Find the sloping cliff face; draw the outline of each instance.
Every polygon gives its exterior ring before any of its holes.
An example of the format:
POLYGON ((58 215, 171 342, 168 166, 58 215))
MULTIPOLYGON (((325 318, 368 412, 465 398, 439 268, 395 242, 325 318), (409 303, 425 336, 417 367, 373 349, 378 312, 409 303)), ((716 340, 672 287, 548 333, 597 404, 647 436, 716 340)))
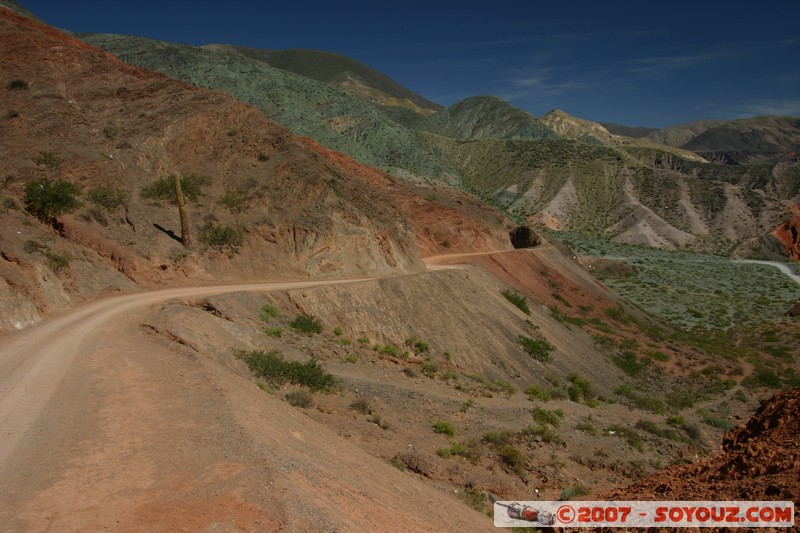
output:
POLYGON ((109 54, 5 8, 0 8, 0 75, 4 81, 0 109, 0 161, 5 177, 2 186, 2 282, 3 302, 17 302, 10 313, 26 309, 22 318, 7 317, 2 329, 33 321, 52 309, 72 305, 90 293, 155 285, 313 275, 332 277, 422 270, 416 235, 406 216, 383 189, 394 185, 387 175, 331 154, 320 146, 295 136, 257 110, 220 93, 194 87, 124 63, 109 54), (243 236, 238 251, 199 244, 189 253, 180 244, 177 208, 169 201, 142 197, 142 188, 173 174, 203 176, 197 199, 188 205, 194 242, 207 228, 234 227, 243 236), (44 179, 70 182, 78 188, 82 206, 53 225, 30 216, 25 209, 25 185, 44 179), (110 208, 94 200, 97 190, 112 190, 122 198, 120 204, 110 208), (67 256, 66 265, 53 263, 47 256, 67 256))

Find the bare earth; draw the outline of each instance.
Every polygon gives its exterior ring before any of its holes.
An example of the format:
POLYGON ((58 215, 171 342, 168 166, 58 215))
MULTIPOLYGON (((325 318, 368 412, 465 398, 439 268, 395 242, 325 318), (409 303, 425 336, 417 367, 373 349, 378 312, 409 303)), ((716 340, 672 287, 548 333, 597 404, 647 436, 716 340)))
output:
POLYGON ((212 295, 234 291, 273 291, 352 281, 306 282, 173 289, 106 299, 8 336, 0 341, 0 480, 0 531, 144 530, 149 531, 406 531, 483 530, 492 527, 489 518, 365 453, 304 416, 285 409, 285 404, 212 362, 174 354, 162 341, 139 328, 152 306, 170 299, 212 295))

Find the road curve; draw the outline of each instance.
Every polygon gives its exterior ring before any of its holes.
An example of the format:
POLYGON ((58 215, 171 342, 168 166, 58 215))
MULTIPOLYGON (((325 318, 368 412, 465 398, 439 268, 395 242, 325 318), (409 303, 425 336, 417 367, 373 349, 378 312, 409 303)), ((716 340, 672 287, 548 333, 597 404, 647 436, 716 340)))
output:
POLYGON ((800 284, 800 275, 795 274, 787 265, 779 262, 774 261, 756 260, 751 260, 746 259, 734 261, 738 263, 759 264, 770 266, 772 266, 778 269, 791 279, 799 284, 800 284))
POLYGON ((100 332, 103 325, 118 316, 175 298, 203 297, 238 291, 278 291, 327 285, 354 283, 375 278, 359 279, 281 282, 167 289, 112 297, 80 307, 59 318, 49 319, 21 331, 13 332, 0 340, 0 472, 4 469, 9 458, 32 427, 58 387, 80 350, 85 339, 100 332))

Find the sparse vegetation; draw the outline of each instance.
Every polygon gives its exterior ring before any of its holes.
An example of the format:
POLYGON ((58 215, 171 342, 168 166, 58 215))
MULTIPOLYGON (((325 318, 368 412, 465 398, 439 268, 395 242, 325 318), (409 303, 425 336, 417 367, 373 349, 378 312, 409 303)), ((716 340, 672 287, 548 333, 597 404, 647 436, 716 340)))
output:
POLYGON ((405 345, 412 349, 416 356, 429 350, 429 344, 425 341, 413 336, 405 340, 405 345))
POLYGON ((308 387, 311 391, 320 392, 328 392, 333 390, 337 382, 335 376, 326 372, 315 358, 303 363, 285 360, 279 351, 275 350, 267 352, 259 350, 249 352, 243 351, 235 351, 236 356, 243 359, 253 373, 275 387, 279 387, 287 382, 308 387))
POLYGON ((587 488, 583 484, 579 484, 574 486, 571 485, 564 488, 561 493, 559 499, 561 501, 566 501, 587 495, 589 492, 587 488))
POLYGON ((47 259, 48 265, 56 274, 68 267, 73 258, 72 256, 67 253, 47 250, 42 250, 41 253, 47 259))
POLYGON ((223 251, 227 250, 233 253, 237 252, 244 242, 244 232, 239 228, 226 225, 207 224, 200 230, 199 241, 218 251, 223 251))
MULTIPOLYGON (((140 194, 142 198, 149 199, 167 201, 177 205, 178 201, 176 196, 175 185, 175 174, 160 178, 148 186, 142 187, 140 194)), ((211 180, 209 177, 192 174, 180 177, 180 184, 183 194, 188 201, 196 202, 202 195, 202 187, 210 184, 211 180)))
POLYGON ((521 311, 527 315, 532 314, 528 306, 527 301, 525 297, 513 291, 505 289, 500 292, 508 301, 514 305, 521 311))
POLYGON ((546 362, 551 362, 552 358, 551 354, 556 348, 546 340, 542 339, 535 339, 520 335, 518 338, 518 342, 526 353, 533 358, 539 361, 546 362))
POLYGON ((105 185, 103 186, 99 186, 89 191, 87 196, 91 202, 109 211, 113 211, 125 205, 126 198, 126 194, 124 190, 105 185))
POLYGON ((43 222, 48 222, 63 214, 71 212, 82 205, 77 198, 80 192, 77 186, 65 180, 52 181, 47 178, 37 180, 26 183, 24 200, 27 211, 43 222))
POLYGON ((449 436, 455 436, 455 428, 452 423, 445 421, 438 421, 432 424, 433 431, 438 434, 443 434, 449 436))
POLYGON ((536 407, 530 410, 534 420, 540 424, 545 425, 549 425, 555 427, 559 427, 561 419, 564 415, 563 411, 559 410, 549 410, 536 407))
POLYGON ((322 332, 322 326, 316 318, 310 315, 298 315, 290 324, 291 327, 297 331, 309 334, 317 334, 322 332))
POLYGON ((351 403, 349 407, 353 410, 365 415, 372 414, 372 407, 370 403, 365 399, 358 399, 351 403))
POLYGON ((260 319, 263 321, 268 322, 272 319, 278 317, 278 310, 271 304, 267 303, 262 306, 260 314, 260 319))
POLYGON ((267 335, 273 337, 277 338, 281 338, 283 334, 283 329, 280 327, 269 327, 264 330, 267 335))
POLYGON ((240 214, 248 210, 251 197, 244 191, 237 189, 228 189, 218 200, 219 204, 227 208, 231 214, 240 214))
POLYGON ((502 445, 497 450, 497 455, 501 462, 515 472, 520 473, 525 468, 526 464, 525 456, 515 447, 511 445, 502 445))
POLYGON ((587 379, 573 372, 569 374, 568 379, 570 384, 567 388, 567 392, 570 399, 575 402, 591 404, 594 402, 594 391, 592 383, 587 379))
POLYGON ((534 384, 530 386, 523 391, 527 394, 530 400, 538 400, 546 402, 552 400, 552 396, 551 391, 543 387, 538 386, 534 384))
POLYGON ((288 403, 293 406, 303 408, 310 408, 313 404, 313 396, 308 390, 298 389, 289 392, 285 396, 288 403))

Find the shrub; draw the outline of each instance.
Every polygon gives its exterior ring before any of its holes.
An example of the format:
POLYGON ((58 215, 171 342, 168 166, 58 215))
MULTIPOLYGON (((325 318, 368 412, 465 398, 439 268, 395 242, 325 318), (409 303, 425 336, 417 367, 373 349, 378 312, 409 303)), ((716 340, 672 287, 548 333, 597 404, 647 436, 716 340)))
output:
POLYGON ((69 266, 69 264, 73 258, 69 254, 45 250, 41 252, 48 262, 48 266, 56 273, 58 273, 69 266))
POLYGON ((51 168, 56 168, 62 164, 64 160, 60 155, 55 152, 51 151, 43 151, 38 154, 33 160, 37 165, 42 165, 51 168))
POLYGON ((546 340, 542 339, 534 339, 520 335, 518 338, 518 342, 527 354, 537 360, 544 362, 548 362, 552 361, 551 352, 555 350, 555 347, 546 340))
POLYGON ((435 433, 440 434, 451 436, 455 436, 455 429, 452 423, 444 421, 438 421, 431 425, 435 433))
POLYGON ((542 442, 554 444, 563 444, 563 441, 556 431, 545 425, 541 424, 537 424, 537 426, 528 426, 524 428, 519 432, 520 436, 531 437, 538 437, 542 442))
POLYGON ((239 214, 244 212, 248 209, 248 205, 250 198, 247 193, 237 189, 230 189, 232 190, 227 190, 223 196, 219 198, 218 203, 228 209, 231 214, 239 214))
POLYGON ((356 355, 352 353, 349 353, 342 359, 342 363, 349 364, 355 364, 359 361, 356 355))
POLYGON ((531 312, 529 308, 525 297, 515 292, 506 289, 501 291, 501 294, 511 303, 527 315, 531 315, 531 312))
POLYGON ((629 351, 625 351, 622 353, 613 357, 614 363, 624 372, 629 375, 634 377, 639 375, 643 369, 643 365, 639 360, 635 352, 629 351))
POLYGON ((369 421, 384 430, 388 430, 391 426, 390 425, 387 421, 383 420, 381 416, 379 415, 374 415, 369 421))
POLYGON ((460 412, 465 413, 471 408, 475 405, 475 401, 473 399, 469 399, 469 400, 463 403, 459 408, 460 412))
POLYGON ((376 344, 374 348, 376 352, 388 355, 395 357, 398 357, 400 353, 399 350, 396 346, 390 344, 388 345, 382 345, 376 344))
POLYGON ((232 227, 227 225, 221 225, 207 224, 200 232, 199 241, 218 251, 222 251, 227 249, 235 253, 242 245, 244 241, 244 235, 241 229, 232 227))
POLYGON ((319 321, 314 317, 310 315, 298 315, 290 324, 291 327, 297 331, 310 334, 321 333, 322 327, 319 321))
POLYGON ((245 361, 250 369, 255 375, 264 379, 276 388, 287 382, 308 387, 311 391, 330 391, 336 386, 336 378, 331 374, 326 372, 316 359, 311 359, 305 363, 284 360, 279 351, 275 350, 268 352, 257 350, 249 352, 239 351, 235 352, 237 356, 245 361))
POLYGON ((76 198, 80 193, 77 186, 69 182, 62 180, 53 182, 46 178, 26 183, 24 199, 26 210, 43 222, 47 222, 62 214, 71 212, 81 206, 80 201, 76 198))
POLYGON ((497 450, 497 454, 500 461, 514 471, 519 472, 525 468, 525 463, 526 463, 524 455, 516 448, 510 445, 504 445, 497 450))
POLYGON ((101 186, 89 191, 88 196, 89 200, 95 204, 109 211, 114 211, 125 204, 126 194, 124 190, 115 188, 108 186, 101 186))
POLYGON ((349 408, 363 414, 372 414, 372 408, 369 402, 365 399, 358 399, 351 403, 349 408))
POLYGON ((308 391, 300 389, 289 392, 285 396, 285 397, 289 404, 296 407, 305 408, 311 407, 313 404, 313 395, 308 391))
MULTIPOLYGON (((177 204, 177 200, 174 183, 174 174, 167 177, 160 178, 148 186, 142 187, 141 192, 141 196, 146 199, 162 200, 177 204)), ((186 200, 194 202, 202 195, 201 187, 210 184, 210 177, 191 174, 187 176, 180 176, 181 190, 186 200)))
POLYGON ((559 501, 566 501, 570 499, 587 495, 589 492, 587 488, 584 485, 580 484, 575 486, 568 486, 563 489, 560 496, 559 501))
POLYGON ((343 333, 343 331, 341 327, 338 326, 333 329, 334 336, 341 336, 343 333))
POLYGON ((369 344, 370 342, 369 338, 365 337, 362 336, 357 339, 357 342, 361 344, 369 344))
POLYGON ((422 373, 431 378, 433 378, 440 369, 439 362, 431 359, 427 359, 421 364, 421 369, 422 373))
POLYGON ((406 346, 410 347, 416 355, 418 355, 429 350, 429 344, 425 341, 412 336, 405 341, 406 346))
POLYGON ((527 394, 530 400, 537 399, 546 402, 552 400, 552 396, 551 392, 547 389, 538 386, 534 384, 530 386, 523 391, 527 394))
POLYGON ((513 440, 514 434, 507 430, 500 430, 498 431, 492 431, 484 433, 483 437, 483 441, 495 446, 500 446, 510 444, 513 440))
POLYGON ((568 379, 570 383, 567 389, 567 393, 572 401, 576 402, 587 401, 585 402, 591 401, 594 397, 593 385, 589 380, 573 372, 569 374, 568 379))
POLYGON ((557 428, 560 424, 560 420, 564 415, 562 411, 558 410, 552 411, 536 407, 530 410, 535 421, 543 425, 547 424, 557 428))
POLYGON ((13 79, 7 85, 8 90, 22 90, 28 88, 28 84, 24 80, 18 79, 13 79))
POLYGON ((284 330, 280 327, 268 327, 270 328, 265 328, 265 333, 269 336, 278 338, 282 337, 283 331, 284 330))
POLYGON ((112 139, 116 137, 118 133, 118 129, 113 124, 107 126, 103 129, 103 133, 106 138, 108 139, 112 139))
POLYGON ((597 435, 598 431, 597 427, 588 421, 584 421, 576 424, 576 429, 591 435, 597 435))
POLYGON ((271 319, 277 317, 279 311, 272 305, 268 303, 262 306, 260 316, 260 320, 267 322, 271 319))
POLYGON ((619 425, 613 425, 608 428, 609 432, 620 438, 624 438, 632 447, 640 451, 643 451, 643 440, 639 434, 633 429, 619 425))

